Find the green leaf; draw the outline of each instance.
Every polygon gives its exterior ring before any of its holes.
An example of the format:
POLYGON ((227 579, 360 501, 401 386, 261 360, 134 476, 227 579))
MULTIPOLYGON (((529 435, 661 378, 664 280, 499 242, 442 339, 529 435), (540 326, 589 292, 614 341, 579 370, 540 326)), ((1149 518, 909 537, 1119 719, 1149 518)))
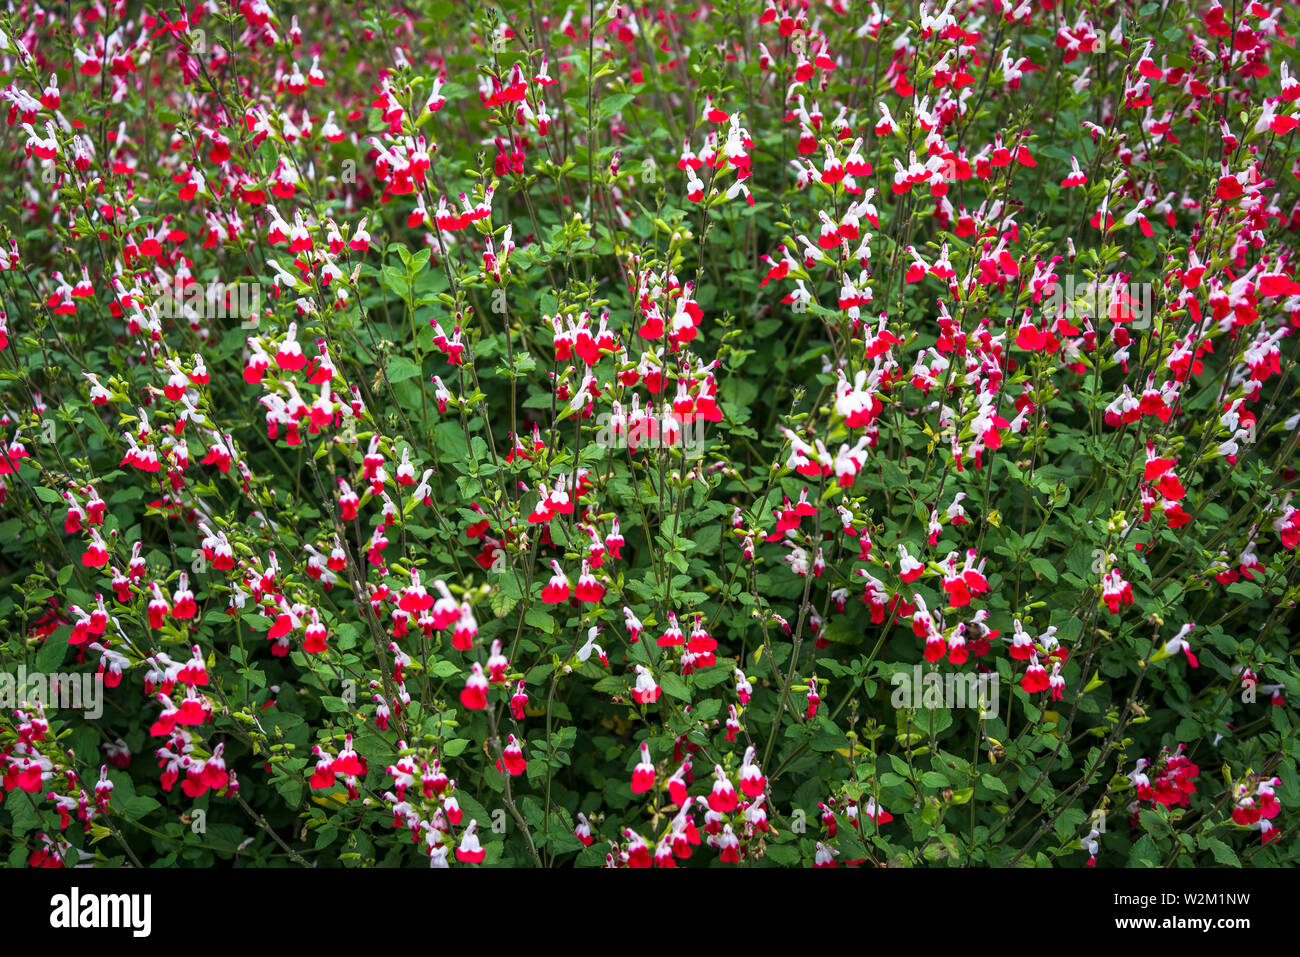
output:
POLYGON ((794 845, 768 844, 766 851, 766 857, 770 859, 775 863, 782 866, 792 866, 797 864, 800 858, 799 850, 794 845))
POLYGON ((989 773, 986 773, 981 776, 980 780, 984 787, 1001 794, 1006 795, 1009 793, 1006 786, 1000 779, 989 773))
POLYGON ((685 682, 677 675, 670 673, 665 673, 659 680, 660 685, 666 693, 682 701, 688 702, 692 701, 692 696, 685 682))
POLYGON ((712 667, 695 672, 690 683, 699 690, 708 690, 733 678, 735 663, 729 659, 717 659, 716 664, 712 667))
POLYGON ((1213 855, 1216 863, 1233 867, 1241 867, 1242 863, 1235 851, 1223 841, 1210 837, 1202 840, 1202 846, 1207 846, 1213 855))
POLYGON ((549 615, 535 607, 531 607, 525 614, 524 618, 525 624, 548 635, 552 634, 555 629, 555 620, 549 615))
POLYGON ((620 112, 635 99, 635 94, 629 93, 621 93, 602 97, 599 102, 599 113, 603 119, 612 116, 620 112))
POLYGON ((137 796, 127 800, 120 809, 126 821, 136 821, 160 807, 160 803, 152 798, 144 796, 137 796))
POLYGON ((1056 568, 1053 563, 1042 557, 1035 557, 1029 561, 1030 569, 1053 584, 1057 583, 1058 575, 1056 568))
POLYGON ((29 831, 40 829, 41 820, 33 805, 32 796, 16 788, 7 794, 4 803, 4 808, 11 815, 13 836, 21 836, 29 831))
POLYGON ((387 378, 394 384, 418 377, 422 374, 419 366, 410 359, 404 356, 394 356, 389 362, 387 368, 387 378))
POLYGON ((1159 866, 1159 851, 1150 835, 1143 835, 1133 846, 1130 854, 1129 867, 1145 867, 1151 868, 1159 866))
POLYGON ((69 645, 64 641, 50 636, 36 653, 35 660, 35 670, 47 674, 54 672, 61 666, 65 658, 69 645))

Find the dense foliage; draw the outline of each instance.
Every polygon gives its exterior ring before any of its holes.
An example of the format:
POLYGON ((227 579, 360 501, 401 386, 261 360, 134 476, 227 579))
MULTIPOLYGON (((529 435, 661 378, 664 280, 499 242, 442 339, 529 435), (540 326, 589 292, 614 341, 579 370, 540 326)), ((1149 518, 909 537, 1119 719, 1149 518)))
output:
POLYGON ((1 843, 9 864, 421 866, 1280 865, 1296 858, 1297 470, 1300 178, 1291 9, 1257 3, 735 0, 690 4, 284 4, 268 0, 17 4, 0 16, 5 200, 0 219, 0 687, 1 843))

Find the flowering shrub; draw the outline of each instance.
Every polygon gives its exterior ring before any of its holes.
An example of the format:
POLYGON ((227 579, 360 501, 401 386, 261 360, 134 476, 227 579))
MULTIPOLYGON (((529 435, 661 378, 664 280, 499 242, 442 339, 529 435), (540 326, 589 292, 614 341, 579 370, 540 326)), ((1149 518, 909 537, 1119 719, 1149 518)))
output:
POLYGON ((46 9, 22 1, 0 18, 8 200, 0 224, 0 525, 3 811, 8 863, 395 865, 1271 865, 1294 859, 1298 843, 1292 651, 1297 593, 1297 259, 1300 94, 1288 7, 957 0, 912 4, 737 0, 691 5, 278 4, 263 0, 134 6, 97 2, 46 9))

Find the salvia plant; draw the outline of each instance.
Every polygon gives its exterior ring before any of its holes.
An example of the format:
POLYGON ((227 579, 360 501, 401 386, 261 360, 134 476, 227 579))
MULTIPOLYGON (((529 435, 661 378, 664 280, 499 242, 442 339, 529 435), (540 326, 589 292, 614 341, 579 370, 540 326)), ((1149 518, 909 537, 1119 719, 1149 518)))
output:
POLYGON ((1296 860, 1300 797, 1295 766, 1300 282, 1292 242, 1300 225, 1300 66, 1290 5, 1122 0, 718 0, 690 3, 282 3, 275 0, 15 3, 0 15, 3 205, 0 221, 0 846, 9 865, 584 866, 1279 866, 1296 860))

